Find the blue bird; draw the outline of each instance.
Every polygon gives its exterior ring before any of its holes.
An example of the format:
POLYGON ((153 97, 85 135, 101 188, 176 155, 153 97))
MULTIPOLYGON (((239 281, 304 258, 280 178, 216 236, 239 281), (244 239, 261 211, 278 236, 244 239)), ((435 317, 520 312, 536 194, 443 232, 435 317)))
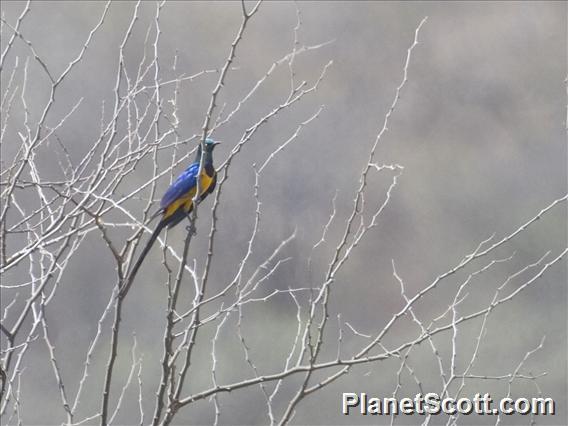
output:
MULTIPOLYGON (((172 228, 185 218, 189 218, 189 215, 193 209, 193 198, 195 197, 197 189, 197 178, 199 171, 202 152, 202 146, 200 143, 194 162, 187 167, 176 179, 170 186, 162 197, 157 215, 161 214, 161 219, 146 244, 128 276, 127 280, 120 290, 120 295, 123 296, 131 285, 143 261, 163 228, 167 227, 172 228)), ((206 137, 204 145, 204 158, 199 181, 199 190, 200 194, 197 202, 200 202, 212 192, 216 185, 217 177, 217 173, 213 165, 213 151, 218 142, 206 137)))

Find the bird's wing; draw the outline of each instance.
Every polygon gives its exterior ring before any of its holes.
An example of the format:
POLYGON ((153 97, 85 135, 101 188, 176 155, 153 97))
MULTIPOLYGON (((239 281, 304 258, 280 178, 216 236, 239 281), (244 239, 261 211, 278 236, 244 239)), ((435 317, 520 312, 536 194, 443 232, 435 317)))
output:
POLYGON ((197 179, 197 175, 199 171, 199 163, 197 162, 192 164, 181 174, 177 178, 170 186, 162 198, 160 205, 162 209, 166 208, 172 203, 180 197, 190 191, 196 185, 197 179))

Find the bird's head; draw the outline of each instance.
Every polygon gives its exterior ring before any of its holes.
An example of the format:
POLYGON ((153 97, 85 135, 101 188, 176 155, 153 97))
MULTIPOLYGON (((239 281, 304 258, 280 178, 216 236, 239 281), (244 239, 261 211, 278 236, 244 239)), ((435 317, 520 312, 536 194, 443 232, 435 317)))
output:
MULTIPOLYGON (((206 161, 212 161, 212 153, 216 145, 217 145, 221 143, 210 138, 206 138, 204 144, 206 157, 206 161)), ((202 149, 202 145, 201 142, 198 146, 198 149, 196 155, 196 161, 200 161, 201 157, 202 149)))
POLYGON ((206 138, 204 143, 206 152, 213 152, 214 149, 216 145, 220 144, 220 142, 218 141, 216 141, 210 138, 206 138))
MULTIPOLYGON (((207 139, 206 137, 204 144, 206 154, 207 153, 212 153, 216 145, 220 144, 220 142, 212 139, 208 137, 207 139)), ((202 148, 201 142, 198 146, 198 156, 200 156, 202 148)))

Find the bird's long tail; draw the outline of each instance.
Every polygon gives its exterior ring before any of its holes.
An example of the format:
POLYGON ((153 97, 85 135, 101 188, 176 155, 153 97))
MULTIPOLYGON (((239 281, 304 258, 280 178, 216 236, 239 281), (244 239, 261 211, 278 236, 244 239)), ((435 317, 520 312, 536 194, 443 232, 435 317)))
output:
POLYGON ((153 232, 148 241, 144 247, 137 260, 124 282, 119 291, 119 296, 122 297, 124 296, 132 284, 138 271, 161 231, 167 224, 165 221, 160 221, 153 232))

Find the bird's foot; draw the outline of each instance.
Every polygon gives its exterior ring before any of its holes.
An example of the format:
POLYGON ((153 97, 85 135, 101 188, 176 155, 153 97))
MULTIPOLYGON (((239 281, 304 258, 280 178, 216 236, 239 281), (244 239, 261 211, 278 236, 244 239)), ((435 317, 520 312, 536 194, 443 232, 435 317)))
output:
POLYGON ((190 224, 186 226, 186 231, 190 233, 191 233, 192 236, 195 236, 197 234, 196 227, 192 224, 194 223, 190 223, 190 224))

